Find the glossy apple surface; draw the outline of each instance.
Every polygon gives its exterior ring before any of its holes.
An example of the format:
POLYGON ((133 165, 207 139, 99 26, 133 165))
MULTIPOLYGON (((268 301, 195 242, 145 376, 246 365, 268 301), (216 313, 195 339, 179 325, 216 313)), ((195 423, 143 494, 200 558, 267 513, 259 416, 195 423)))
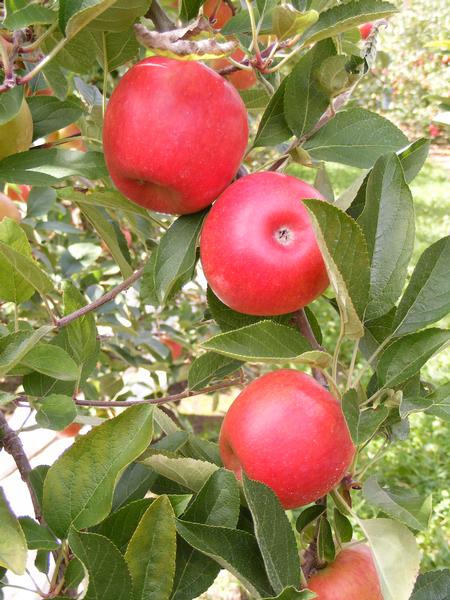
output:
MULTIPOLYGON (((234 87, 239 90, 244 90, 253 87, 257 82, 256 73, 252 70, 250 71, 241 69, 225 75, 226 79, 231 82, 234 87)), ((219 70, 231 66, 232 63, 226 58, 221 58, 214 61, 214 69, 219 70)), ((239 48, 230 56, 236 61, 241 62, 245 55, 245 53, 239 48)))
POLYGON ((0 222, 6 217, 13 219, 18 222, 22 219, 19 211, 17 207, 11 199, 7 196, 0 192, 0 222))
POLYGON ((360 34, 362 39, 364 40, 368 38, 373 28, 373 23, 369 22, 364 24, 360 26, 359 27, 360 34))
POLYGON ((24 99, 18 112, 7 122, 0 125, 0 160, 10 155, 28 150, 31 145, 33 133, 33 123, 31 113, 27 103, 24 99))
POLYGON ((248 130, 246 109, 238 93, 227 81, 208 67, 198 62, 177 60, 161 57, 152 57, 140 61, 127 72, 114 91, 107 107, 103 134, 105 158, 111 176, 118 189, 127 197, 146 208, 164 213, 185 214, 196 212, 209 205, 231 181, 238 169, 247 144, 248 130))
POLYGON ((235 473, 239 479, 244 471, 249 478, 265 483, 275 492, 284 508, 289 509, 305 505, 316 500, 326 494, 340 482, 346 473, 355 451, 339 402, 310 376, 297 370, 284 369, 269 373, 255 380, 243 390, 231 406, 224 419, 220 435, 220 452, 224 466, 235 473))
POLYGON ((240 312, 255 315, 277 315, 294 311, 308 304, 322 293, 328 285, 328 277, 308 213, 301 200, 307 198, 322 198, 318 191, 306 183, 290 176, 272 172, 251 174, 240 179, 227 188, 214 204, 205 221, 200 242, 201 258, 205 276, 214 293, 229 307, 240 312))
POLYGON ((214 17, 215 21, 213 25, 214 29, 220 29, 233 17, 233 13, 229 5, 225 2, 221 0, 207 0, 203 6, 203 11, 205 16, 209 18, 214 17))
POLYGON ((370 548, 364 544, 357 544, 345 548, 338 554, 334 562, 311 577, 308 583, 308 588, 317 594, 317 600, 383 600, 379 579, 370 548))

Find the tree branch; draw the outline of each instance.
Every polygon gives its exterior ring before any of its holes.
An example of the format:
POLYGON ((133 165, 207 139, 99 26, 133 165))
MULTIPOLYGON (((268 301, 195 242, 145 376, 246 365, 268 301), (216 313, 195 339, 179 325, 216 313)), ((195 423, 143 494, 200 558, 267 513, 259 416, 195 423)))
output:
MULTIPOLYGON (((318 342, 314 334, 304 309, 301 309, 295 313, 294 312, 293 320, 300 332, 310 343, 312 348, 319 351, 324 351, 324 349, 318 342)), ((325 388, 328 389, 327 379, 319 369, 312 368, 312 373, 317 382, 325 388)))
POLYGON ((154 24, 156 29, 160 32, 164 32, 172 30, 177 27, 162 8, 157 0, 152 0, 151 6, 145 16, 145 17, 150 19, 154 24))
POLYGON ((6 452, 12 456, 23 481, 24 481, 28 488, 33 505, 36 518, 40 522, 42 519, 41 510, 33 488, 29 480, 29 474, 31 470, 31 466, 25 453, 21 440, 15 431, 11 429, 3 412, 0 410, 0 442, 3 446, 6 452))
POLYGON ((120 284, 93 302, 68 315, 56 320, 55 324, 58 328, 62 328, 74 320, 96 309, 112 300, 120 293, 126 290, 130 287, 143 275, 144 267, 141 267, 129 277, 120 284))

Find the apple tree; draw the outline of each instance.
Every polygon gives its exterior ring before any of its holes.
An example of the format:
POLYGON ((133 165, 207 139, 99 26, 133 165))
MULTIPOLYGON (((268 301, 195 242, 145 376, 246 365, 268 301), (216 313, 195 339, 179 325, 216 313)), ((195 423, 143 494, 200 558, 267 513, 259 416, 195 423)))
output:
POLYGON ((293 4, 268 0, 181 0, 180 4, 155 0, 7 0, 1 2, 0 163, 0 456, 12 456, 35 514, 21 515, 8 488, 0 488, 0 595, 18 586, 27 597, 121 600, 192 600, 207 591, 222 568, 229 571, 252 598, 288 600, 445 600, 450 586, 450 570, 420 573, 421 557, 416 537, 428 527, 432 501, 394 480, 388 487, 373 477, 364 452, 375 442, 381 454, 409 434, 409 415, 422 411, 448 421, 450 384, 436 385, 421 369, 448 344, 450 333, 438 325, 449 309, 450 239, 439 239, 411 266, 415 229, 414 202, 409 185, 427 159, 429 140, 410 140, 389 120, 351 101, 376 59, 378 35, 398 8, 385 0, 294 0, 293 4), (53 464, 31 464, 22 445, 27 432, 41 428, 76 438, 53 464), (326 163, 338 163, 360 171, 350 187, 338 196, 326 163), (210 417, 197 417, 182 409, 191 401, 210 406, 210 417), (294 176, 296 164, 315 172, 314 187, 294 176), (18 430, 11 426, 10 416, 17 410, 32 420, 18 430), (363 498, 378 516, 368 519, 359 511, 363 498))

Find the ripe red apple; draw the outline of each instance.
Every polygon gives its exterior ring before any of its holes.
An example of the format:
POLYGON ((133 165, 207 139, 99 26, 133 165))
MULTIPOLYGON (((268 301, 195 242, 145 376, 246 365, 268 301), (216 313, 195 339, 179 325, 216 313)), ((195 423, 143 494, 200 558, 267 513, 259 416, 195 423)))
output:
MULTIPOLYGON (((241 69, 225 75, 226 79, 231 82, 236 89, 241 90, 249 89, 255 85, 257 81, 256 75, 254 71, 250 71, 241 69)), ((227 58, 221 58, 214 61, 214 69, 219 70, 228 67, 231 65, 227 58)), ((245 53, 239 48, 230 56, 236 61, 240 62, 245 57, 245 53)))
POLYGON ((161 57, 152 57, 140 61, 127 72, 114 91, 107 107, 103 135, 105 158, 111 176, 118 189, 127 197, 148 209, 173 214, 186 214, 196 212, 209 205, 230 182, 238 169, 247 144, 248 132, 247 115, 244 103, 234 88, 213 70, 198 62, 177 60, 161 57))
POLYGON ((200 242, 201 258, 205 276, 214 293, 228 306, 239 312, 255 315, 277 315, 294 311, 308 304, 322 293, 328 285, 328 277, 308 213, 301 200, 307 198, 323 198, 318 191, 306 183, 293 177, 273 172, 251 174, 240 179, 227 188, 214 204, 204 224, 200 242))
POLYGON ((312 576, 308 582, 308 588, 317 594, 317 600, 383 600, 379 579, 370 548, 364 544, 356 544, 345 548, 338 554, 334 562, 312 576))
POLYGON ((18 222, 22 219, 19 211, 17 207, 13 201, 9 197, 2 193, 0 193, 0 222, 6 217, 13 219, 18 222))
POLYGON ((232 17, 233 13, 230 6, 225 2, 221 0, 207 0, 203 6, 203 11, 205 16, 209 18, 214 17, 215 21, 213 25, 214 29, 220 30, 232 17))
POLYGON ((5 194, 12 200, 18 201, 27 202, 31 189, 31 185, 15 185, 7 184, 5 187, 5 194))
POLYGON ((439 127, 432 123, 431 123, 428 128, 430 136, 433 138, 439 137, 440 134, 441 136, 441 131, 439 127))
POLYGON ((163 334, 160 338, 161 343, 167 346, 171 352, 172 360, 176 360, 182 356, 183 350, 182 346, 173 340, 167 335, 163 334))
POLYGON ((289 509, 305 505, 318 499, 334 488, 343 478, 353 458, 355 450, 339 402, 310 376, 295 370, 285 369, 272 372, 255 380, 243 390, 231 406, 224 419, 220 434, 220 452, 224 466, 240 478, 243 470, 249 478, 265 483, 275 492, 284 508, 289 509))
POLYGON ((59 432, 58 431, 58 436, 61 437, 74 437, 78 434, 82 427, 82 425, 78 423, 73 423, 69 425, 66 428, 59 432))
POLYGON ((360 35, 363 40, 367 39, 369 36, 373 28, 374 24, 370 22, 359 26, 360 35))

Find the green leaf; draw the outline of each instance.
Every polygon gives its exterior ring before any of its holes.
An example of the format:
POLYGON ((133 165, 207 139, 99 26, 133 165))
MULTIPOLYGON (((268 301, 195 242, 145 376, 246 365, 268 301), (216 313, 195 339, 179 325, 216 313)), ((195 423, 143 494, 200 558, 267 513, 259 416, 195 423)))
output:
POLYGON ((78 379, 79 375, 79 368, 67 352, 60 347, 52 344, 48 344, 40 342, 31 349, 21 361, 21 364, 33 370, 53 378, 65 381, 74 381, 78 379))
POLYGON ((155 251, 156 254, 153 271, 146 275, 152 277, 155 291, 160 303, 164 305, 170 296, 192 277, 196 261, 196 251, 199 234, 206 212, 201 212, 196 214, 179 217, 171 226, 164 235, 155 251))
POLYGON ((188 21, 196 17, 202 4, 203 4, 203 0, 181 0, 180 14, 180 18, 184 21, 188 21))
POLYGON ((7 15, 1 26, 5 27, 11 31, 22 29, 31 25, 50 24, 56 20, 56 13, 52 10, 46 7, 35 4, 30 4, 24 7, 15 7, 14 4, 15 4, 14 0, 11 0, 6 3, 7 11, 7 15))
POLYGON ((81 116, 83 112, 83 107, 79 100, 73 97, 64 101, 59 100, 55 97, 43 96, 36 96, 30 98, 28 102, 33 118, 33 140, 44 137, 71 124, 81 116))
POLYGON ((399 11, 392 3, 376 0, 353 0, 333 7, 321 13, 317 22, 304 33, 301 39, 302 43, 310 43, 340 34, 361 24, 389 16, 399 11))
POLYGON ((308 590, 299 591, 295 588, 289 587, 282 591, 280 594, 275 597, 267 598, 262 600, 311 600, 318 597, 315 593, 308 590))
POLYGON ((325 562, 331 562, 335 559, 336 552, 330 523, 326 517, 323 514, 319 519, 318 525, 317 546, 317 553, 320 561, 325 562))
MULTIPOLYGON (((93 312, 89 312, 68 323, 64 328, 62 333, 65 347, 67 351, 81 368, 81 379, 85 379, 90 373, 95 366, 96 361, 99 351, 99 345, 97 339, 97 331, 93 312)), ((69 281, 65 281, 63 285, 63 291, 64 315, 70 314, 78 310, 86 305, 86 300, 83 294, 69 281)))
POLYGON ((128 545, 125 558, 131 573, 135 600, 169 600, 175 572, 176 540, 175 516, 169 500, 166 496, 161 496, 154 501, 144 514, 128 545))
POLYGON ((106 32, 120 32, 126 30, 130 30, 131 26, 138 17, 145 15, 149 8, 152 0, 115 0, 112 6, 108 8, 97 17, 89 23, 87 28, 90 30, 106 32))
POLYGON ((108 538, 118 548, 121 553, 125 552, 129 542, 142 517, 154 500, 153 498, 143 498, 128 503, 115 512, 111 514, 103 521, 92 529, 93 532, 108 538))
POLYGON ((103 32, 93 36, 98 47, 98 60, 102 68, 110 73, 122 65, 132 60, 138 55, 140 47, 132 29, 126 31, 117 33, 111 32, 103 32))
POLYGON ((318 243, 324 258, 331 284, 335 292, 345 335, 350 338, 357 339, 363 335, 362 317, 367 304, 369 283, 369 263, 365 238, 358 224, 348 215, 336 207, 324 201, 311 199, 303 201, 311 217, 316 234, 318 243))
POLYGON ((22 105, 23 101, 23 86, 16 86, 11 89, 5 92, 0 95, 0 125, 7 123, 18 113, 22 105))
POLYGON ((71 397, 57 394, 52 394, 39 400, 39 408, 36 414, 36 422, 42 427, 58 431, 62 430, 75 420, 77 414, 77 410, 74 402, 71 397))
POLYGON ((267 92, 263 89, 257 88, 258 89, 251 88, 253 89, 242 90, 239 92, 241 97, 244 102, 248 112, 254 112, 258 113, 264 109, 267 105, 270 99, 270 97, 267 92))
POLYGON ((422 411, 440 418, 445 421, 450 421, 450 382, 439 387, 425 397, 409 398, 403 398, 400 405, 400 416, 403 418, 407 417, 409 414, 422 411))
MULTIPOLYGON (((115 511, 133 501, 144 497, 158 476, 151 468, 139 463, 131 463, 124 471, 119 479, 114 492, 112 509, 115 511)), ((156 414, 154 418, 156 422, 156 414)))
POLYGON ((114 486, 122 470, 143 452, 152 439, 152 407, 148 405, 138 405, 128 408, 125 412, 95 428, 85 435, 78 438, 74 443, 54 464, 50 469, 45 480, 43 505, 45 518, 52 530, 61 538, 66 535, 70 526, 85 528, 94 525, 104 519, 111 509, 114 486))
POLYGON ((44 337, 53 330, 53 325, 46 325, 30 333, 20 332, 7 337, 7 340, 2 339, 2 344, 6 341, 9 342, 4 349, 0 352, 0 377, 4 376, 18 364, 19 364, 25 355, 44 337))
POLYGON ((284 98, 284 113, 287 124, 298 138, 311 130, 328 107, 330 100, 330 94, 320 83, 317 78, 317 71, 325 59, 336 54, 336 48, 330 38, 316 45, 310 50, 297 62, 287 80, 284 98))
POLYGON ((11 510, 2 488, 0 486, 0 567, 4 567, 12 571, 18 575, 24 575, 27 556, 27 548, 26 539, 20 526, 19 522, 11 510))
POLYGON ((26 218, 35 218, 47 215, 54 206, 56 202, 56 191, 52 188, 47 187, 41 188, 36 186, 31 189, 27 202, 27 209, 26 218))
POLYGON ((425 530, 428 528, 432 510, 432 494, 424 497, 413 491, 398 487, 389 489, 381 487, 375 477, 371 477, 364 483, 363 490, 364 496, 368 502, 376 506, 386 514, 395 519, 400 521, 409 527, 415 530, 425 530))
POLYGON ((331 358, 327 353, 316 351, 311 351, 308 341, 292 328, 270 321, 261 321, 237 330, 231 331, 217 335, 203 343, 203 347, 214 352, 242 361, 275 363, 276 362, 290 362, 301 364, 328 366, 331 358))
MULTIPOLYGON (((234 528, 238 523, 240 503, 239 490, 235 477, 231 472, 219 469, 209 477, 184 514, 183 519, 190 522, 234 528)), ((189 546, 184 540, 180 539, 177 544, 177 554, 175 578, 172 597, 173 600, 189 600, 200 595, 212 585, 220 569, 216 562, 189 546)))
POLYGON ((365 444, 374 434, 382 423, 386 420, 389 411, 386 407, 380 406, 375 409, 369 408, 361 412, 360 411, 358 394, 355 389, 350 389, 343 395, 342 402, 342 409, 353 441, 355 445, 365 444))
POLYGON ((298 585, 300 574, 300 569, 297 546, 292 527, 278 499, 272 490, 264 484, 247 478, 244 473, 243 478, 243 490, 250 510, 252 514, 257 541, 263 558, 267 574, 275 593, 281 593, 285 587, 298 585))
POLYGON ((276 36, 281 40, 301 34, 318 20, 319 16, 318 12, 316 10, 300 11, 296 10, 292 5, 283 5, 277 6, 272 10, 272 29, 276 36))
POLYGON ((113 224, 108 221, 99 209, 85 205, 81 205, 82 212, 94 228, 110 250, 113 257, 119 267, 124 278, 128 278, 132 273, 133 271, 129 263, 129 256, 126 257, 119 243, 118 236, 113 224))
POLYGON ((63 181, 72 176, 82 176, 93 180, 108 176, 102 152, 82 152, 71 150, 52 149, 36 149, 7 157, 0 162, 0 180, 7 181, 14 183, 42 186, 46 186, 63 181))
MULTIPOLYGON (((96 45, 92 33, 84 30, 67 40, 59 31, 55 31, 46 37, 41 44, 42 50, 47 54, 51 53, 59 45, 59 49, 49 65, 54 68, 46 71, 45 76, 48 77, 49 72, 53 84, 58 75, 62 75, 65 80, 64 72, 69 71, 73 73, 88 73, 94 66, 96 62, 96 45)), ((61 86, 60 91, 65 90, 66 83, 63 79, 62 87, 60 82, 57 83, 57 89, 61 86)), ((57 96, 63 100, 67 93, 57 96)))
POLYGON ((428 155, 431 142, 428 138, 420 138, 411 144, 398 155, 401 161, 402 166, 406 182, 409 183, 413 180, 423 167, 428 155))
POLYGON ((335 117, 322 127, 310 138, 306 141, 303 147, 310 154, 313 159, 339 163, 360 168, 371 168, 378 158, 383 154, 401 149, 408 144, 408 139, 398 128, 389 121, 376 114, 361 108, 354 108, 338 112, 335 117))
POLYGON ((450 593, 450 569, 441 569, 419 575, 410 600, 448 600, 450 593))
POLYGON ((334 518, 334 527, 335 533, 340 543, 347 543, 351 541, 353 536, 353 528, 351 523, 348 518, 335 508, 333 512, 334 518))
POLYGON ((59 23, 61 30, 65 33, 66 37, 72 37, 102 13, 116 2, 116 0, 60 0, 59 17, 59 23))
POLYGON ((300 514, 297 519, 296 524, 296 530, 300 533, 311 523, 315 521, 321 514, 323 514, 326 508, 324 505, 314 505, 304 509, 300 514))
POLYGON ((148 466, 161 475, 195 492, 199 491, 211 474, 215 472, 219 467, 209 462, 184 457, 168 456, 159 453, 155 453, 141 460, 142 463, 148 466))
POLYGON ((140 216, 149 220, 148 212, 142 207, 128 200, 118 192, 113 190, 108 190, 96 189, 88 194, 76 191, 71 188, 62 188, 57 190, 58 196, 64 200, 70 200, 79 204, 98 207, 102 207, 114 211, 123 211, 128 214, 140 216))
POLYGON ((47 465, 39 465, 31 470, 29 474, 29 481, 33 489, 38 502, 40 507, 42 506, 43 494, 43 487, 45 478, 50 467, 47 465))
POLYGON ((55 538, 48 528, 38 523, 33 518, 26 516, 19 517, 19 524, 26 538, 28 548, 31 550, 35 550, 42 549, 50 551, 58 549, 59 545, 55 538))
POLYGON ((450 280, 449 276, 450 254, 450 235, 439 240, 426 249, 419 259, 406 289, 402 297, 396 312, 393 325, 394 336, 400 336, 421 329, 445 316, 450 309, 450 280))
POLYGON ((292 314, 281 315, 273 317, 267 316, 257 316, 249 315, 232 310, 219 300, 209 286, 207 289, 207 296, 208 308, 213 318, 218 324, 221 330, 225 332, 231 330, 238 329, 251 324, 266 320, 271 320, 278 323, 289 325, 292 319, 292 314))
POLYGON ((371 262, 369 301, 364 315, 367 320, 378 318, 385 314, 394 306, 402 291, 407 273, 407 268, 412 254, 414 243, 414 209, 411 191, 405 181, 402 167, 399 158, 394 153, 380 157, 370 173, 367 183, 365 207, 357 221, 364 231, 371 262))
POLYGON ((370 520, 358 520, 360 525, 370 545, 381 583, 383 600, 409 600, 419 570, 420 560, 420 552, 413 534, 401 523, 388 519, 374 519, 370 520))
POLYGON ((257 597, 262 596, 272 595, 272 590, 266 575, 264 566, 255 537, 244 531, 222 527, 215 527, 178 520, 177 525, 177 531, 191 546, 215 560, 223 568, 228 570, 239 579, 252 595, 257 597))
POLYGON ((212 473, 198 493, 195 497, 183 516, 183 520, 195 523, 201 523, 213 526, 220 526, 232 528, 236 527, 238 521, 240 504, 239 490, 236 479, 233 473, 224 469, 219 469, 212 473))
POLYGON ((131 577, 125 560, 113 543, 106 538, 97 534, 81 532, 71 529, 68 538, 70 547, 75 556, 82 562, 89 578, 84 600, 128 600, 132 597, 130 593, 132 586, 131 577))
POLYGON ((254 147, 265 146, 274 146, 287 140, 292 137, 292 133, 286 121, 284 114, 284 97, 288 78, 285 78, 281 83, 275 93, 270 100, 268 105, 262 116, 253 144, 254 147))
POLYGON ((198 357, 192 363, 188 375, 188 385, 190 390, 196 390, 201 389, 213 380, 218 379, 222 379, 240 368, 243 362, 220 355, 214 352, 208 352, 198 357))
POLYGON ((14 263, 10 262, 19 254, 28 259, 28 263, 32 261, 31 247, 23 230, 16 222, 8 218, 4 218, 0 223, 0 299, 7 302, 14 302, 18 304, 27 300, 33 295, 34 289, 27 280, 16 269, 14 263), (6 246, 6 256, 2 251, 6 246))
POLYGON ((448 342, 450 338, 450 331, 434 328, 406 335, 396 340, 392 343, 382 352, 377 365, 377 371, 379 383, 383 388, 392 388, 411 378, 433 355, 441 350, 448 342))

